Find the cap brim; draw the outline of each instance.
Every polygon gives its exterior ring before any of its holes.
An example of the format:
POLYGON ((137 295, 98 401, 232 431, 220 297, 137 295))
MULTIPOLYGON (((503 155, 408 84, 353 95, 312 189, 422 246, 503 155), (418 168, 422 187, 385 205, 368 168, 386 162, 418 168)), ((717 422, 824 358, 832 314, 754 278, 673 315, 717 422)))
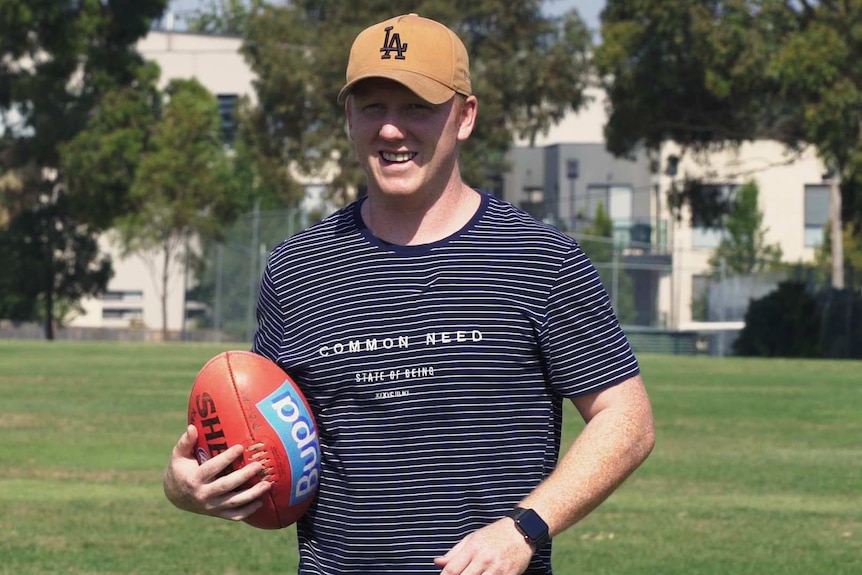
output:
POLYGON ((368 69, 354 78, 341 89, 338 95, 338 103, 343 104, 349 94, 358 83, 364 80, 374 78, 382 78, 392 80, 403 85, 424 100, 432 104, 443 104, 452 98, 456 91, 426 76, 405 70, 382 69, 368 69))

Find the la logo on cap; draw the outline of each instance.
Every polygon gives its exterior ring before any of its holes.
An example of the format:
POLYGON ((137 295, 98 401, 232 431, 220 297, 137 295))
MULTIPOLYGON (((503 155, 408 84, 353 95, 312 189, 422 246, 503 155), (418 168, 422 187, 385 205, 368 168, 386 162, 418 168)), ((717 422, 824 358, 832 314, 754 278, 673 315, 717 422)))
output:
POLYGON ((403 60, 405 59, 404 54, 407 50, 409 44, 401 42, 400 33, 391 34, 391 32, 394 28, 394 26, 389 26, 385 28, 385 38, 383 44, 379 51, 383 53, 380 59, 390 59, 393 51, 398 52, 394 59, 403 60))

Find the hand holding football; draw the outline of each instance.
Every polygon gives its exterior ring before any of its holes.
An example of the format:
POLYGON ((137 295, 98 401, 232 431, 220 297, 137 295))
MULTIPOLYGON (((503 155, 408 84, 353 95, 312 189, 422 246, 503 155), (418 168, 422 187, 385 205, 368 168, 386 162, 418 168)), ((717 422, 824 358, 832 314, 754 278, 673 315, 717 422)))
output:
POLYGON ((317 491, 320 463, 320 450, 315 419, 301 390, 279 366, 265 357, 247 351, 227 351, 214 356, 199 372, 194 382, 189 400, 188 422, 197 428, 198 438, 195 453, 199 464, 238 443, 245 448, 242 458, 226 473, 254 462, 261 462, 264 466, 263 474, 242 487, 245 489, 262 480, 270 481, 274 485, 262 498, 263 506, 244 521, 250 525, 264 529, 279 529, 293 524, 303 515, 311 504, 317 491))

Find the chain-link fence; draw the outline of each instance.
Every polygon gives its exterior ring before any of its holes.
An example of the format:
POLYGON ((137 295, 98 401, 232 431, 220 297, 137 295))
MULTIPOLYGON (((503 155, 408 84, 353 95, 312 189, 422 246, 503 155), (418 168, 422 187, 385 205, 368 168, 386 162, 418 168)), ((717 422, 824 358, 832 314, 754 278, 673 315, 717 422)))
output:
MULTIPOLYGON (((750 331, 748 337, 760 337, 766 340, 793 337, 807 340, 808 348, 806 355, 834 358, 862 358, 862 277, 849 263, 845 270, 845 287, 839 290, 831 287, 831 281, 826 272, 813 266, 812 265, 785 266, 782 270, 743 275, 729 273, 722 265, 714 272, 693 276, 692 303, 692 319, 705 325, 744 324, 750 331)), ((718 356, 739 352, 734 344, 740 333, 738 329, 717 332, 712 339, 712 345, 718 348, 718 356)), ((749 349, 764 349, 762 354, 795 355, 803 346, 787 342, 781 345, 744 346, 749 349)))
MULTIPOLYGON (((789 268, 783 271, 744 275, 731 274, 722 268, 713 270, 674 268, 671 253, 652 253, 648 246, 612 238, 576 235, 577 239, 594 263, 609 294, 613 306, 636 351, 675 354, 731 355, 752 301, 758 301, 772 293, 784 281, 804 281, 815 298, 820 298, 820 339, 829 356, 850 357, 858 346, 854 339, 857 325, 862 325, 862 309, 856 310, 861 277, 850 270, 847 275, 848 289, 842 292, 827 289, 828 278, 819 277, 807 268, 789 268)), ((223 242, 205 247, 196 286, 188 297, 189 331, 206 331, 223 341, 251 342, 256 325, 255 309, 260 278, 269 252, 282 240, 305 228, 309 223, 301 211, 255 211, 240 219, 227 233, 223 242)))
POLYGON ((226 233, 222 241, 204 247, 196 285, 186 299, 191 303, 186 310, 190 325, 194 328, 214 331, 222 341, 251 342, 256 326, 256 306, 259 284, 269 252, 281 241, 308 226, 307 215, 298 210, 255 211, 241 217, 226 233))

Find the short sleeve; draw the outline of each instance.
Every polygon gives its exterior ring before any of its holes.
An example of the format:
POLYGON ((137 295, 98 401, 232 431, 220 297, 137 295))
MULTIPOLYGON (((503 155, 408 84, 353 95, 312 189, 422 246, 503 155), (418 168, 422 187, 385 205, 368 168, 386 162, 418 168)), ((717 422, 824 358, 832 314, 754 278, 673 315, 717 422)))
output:
POLYGON ((549 374, 551 388, 561 395, 571 397, 593 393, 639 374, 638 362, 611 306, 610 298, 594 266, 580 246, 573 242, 572 248, 560 267, 547 301, 543 334, 540 343, 549 374))

